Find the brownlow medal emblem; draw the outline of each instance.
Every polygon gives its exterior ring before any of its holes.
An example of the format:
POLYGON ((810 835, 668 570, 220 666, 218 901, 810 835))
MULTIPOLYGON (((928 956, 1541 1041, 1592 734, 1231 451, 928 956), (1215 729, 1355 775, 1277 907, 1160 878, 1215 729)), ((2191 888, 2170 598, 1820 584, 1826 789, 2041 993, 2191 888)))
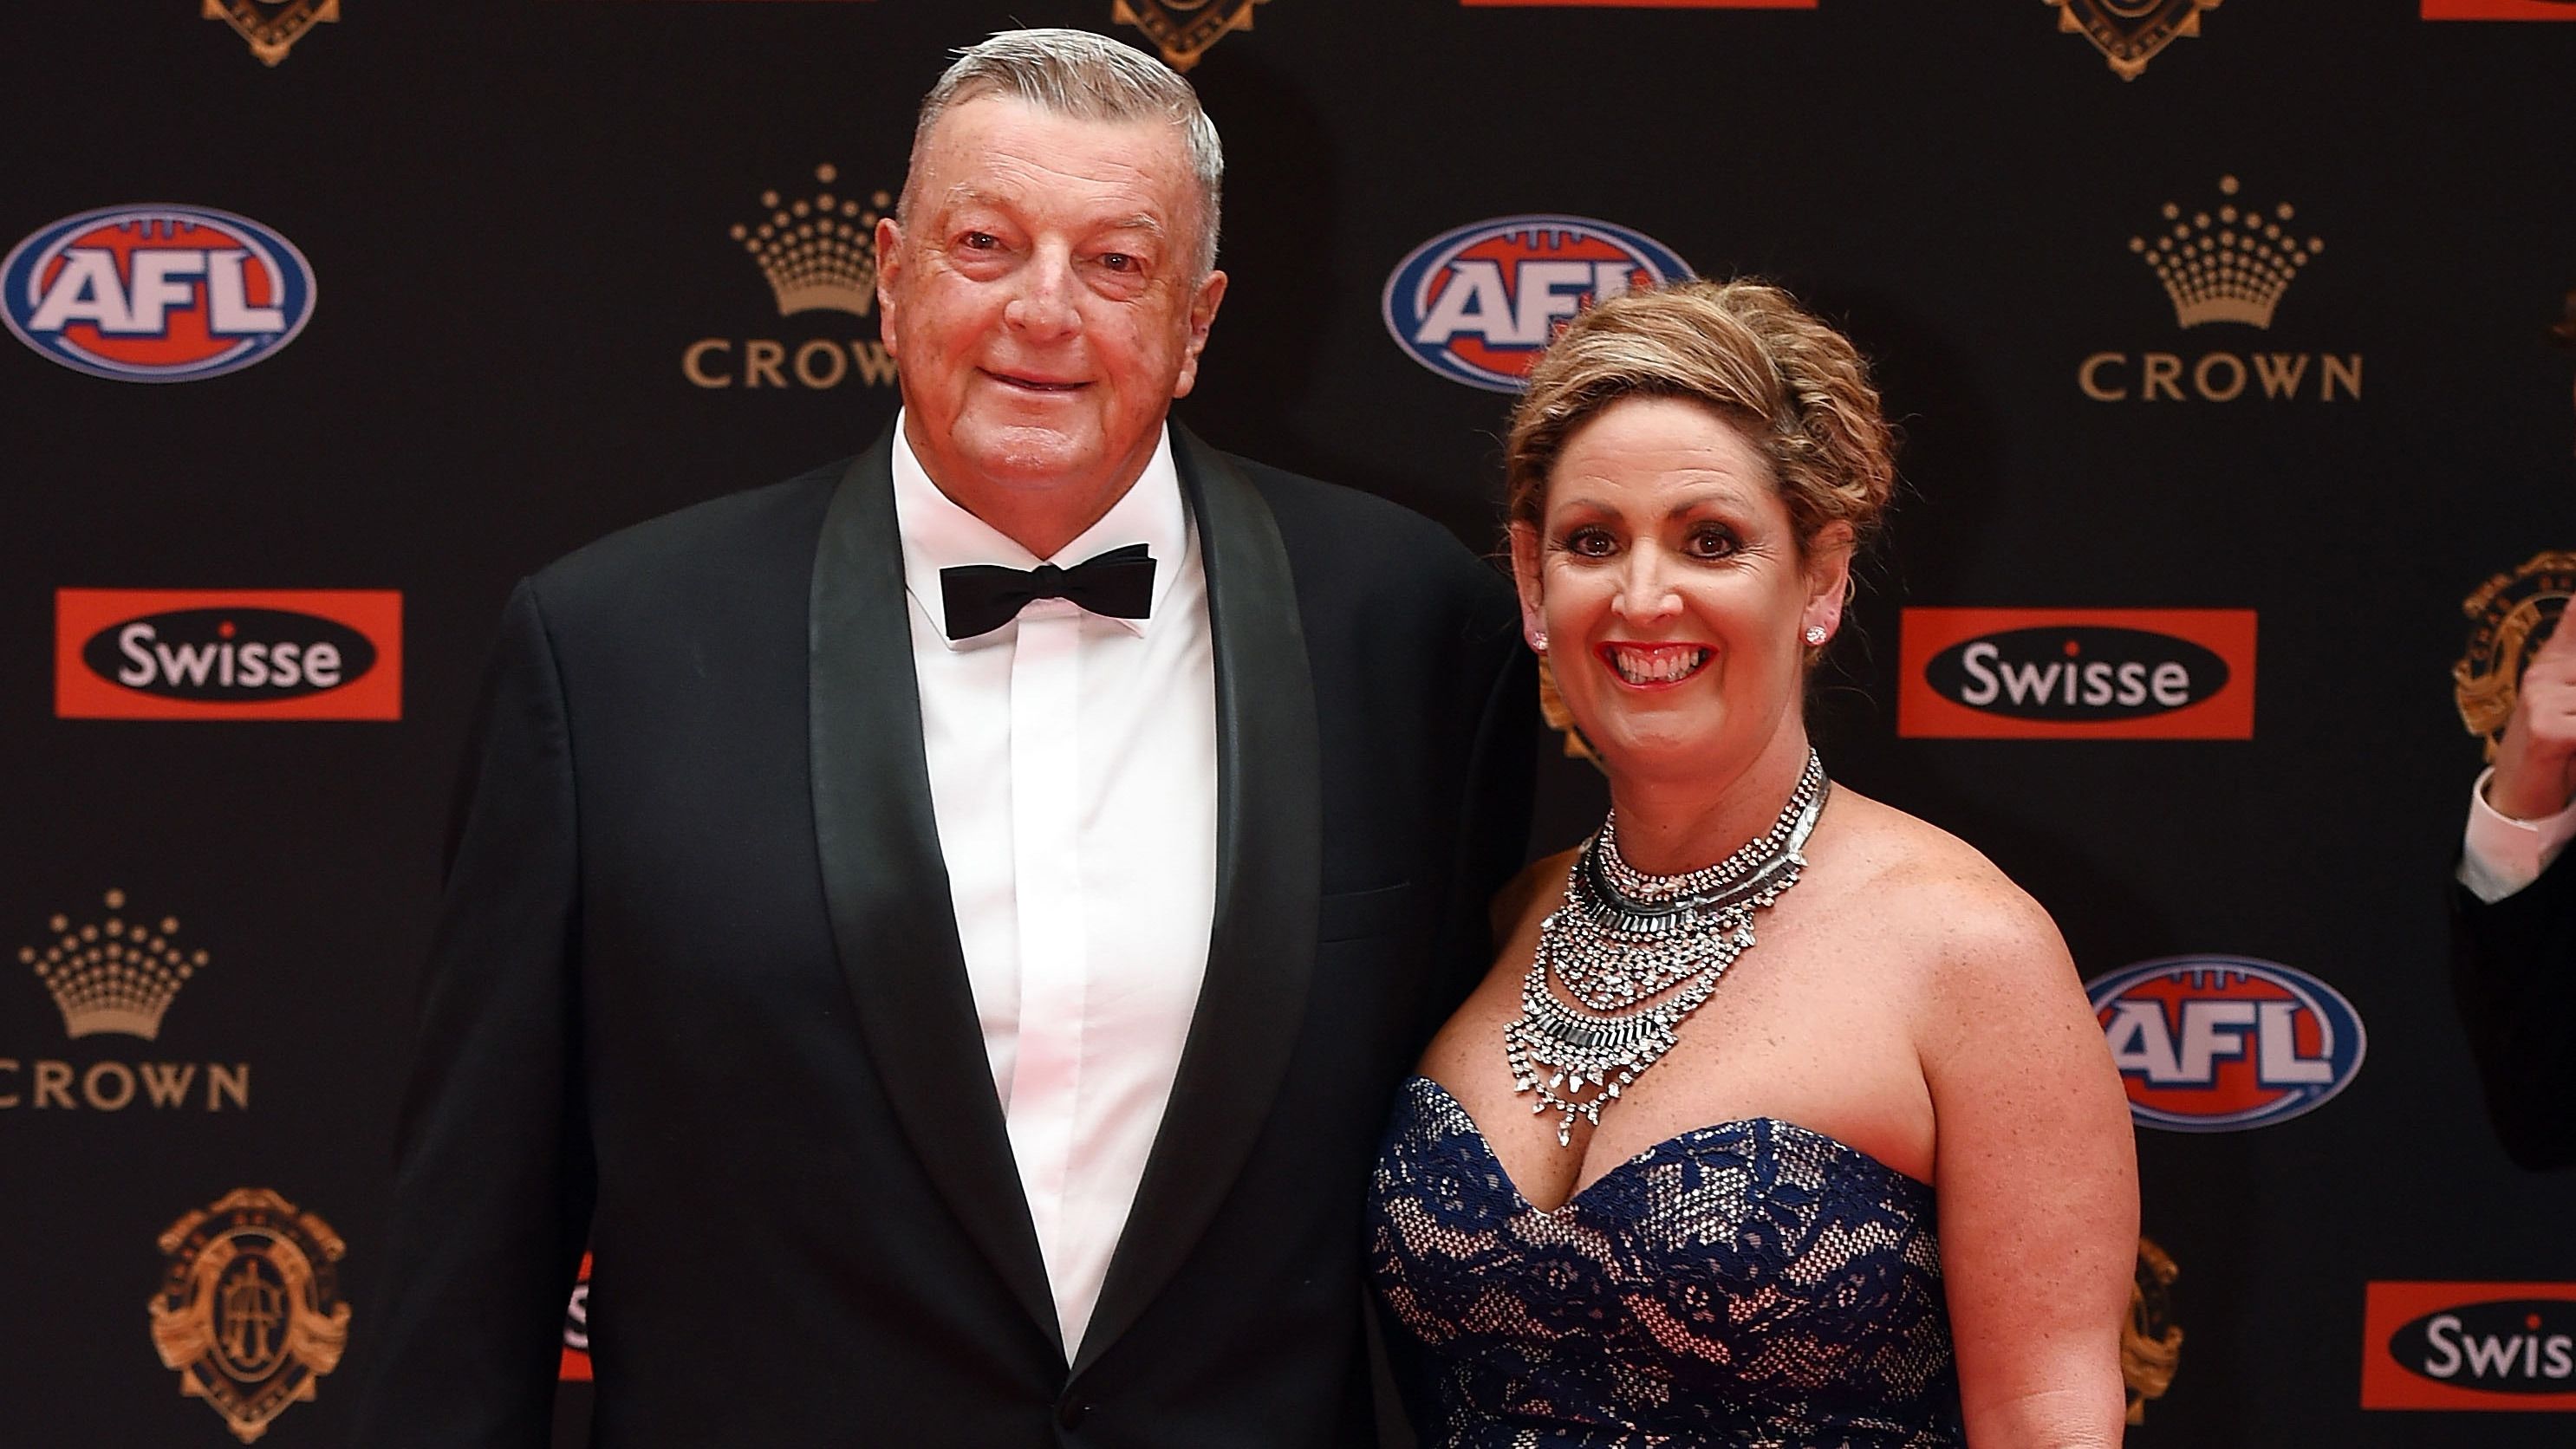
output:
POLYGON ((2121 1333, 2121 1362, 2127 1402, 2126 1424, 2143 1424, 2146 1403, 2166 1394, 2178 1368, 2184 1332, 2174 1321, 2171 1287, 2180 1272, 2173 1259, 2151 1240, 2141 1236, 2127 1315, 2121 1333))
POLYGON ((2462 602, 2463 612, 2475 625, 2465 654, 2454 666, 2455 701, 2465 728, 2484 739, 2486 758, 2491 762, 2515 706, 2523 665, 2558 622, 2576 588, 2576 551, 2543 551, 2510 572, 2497 574, 2462 602))
POLYGON ((1252 29, 1254 8, 1265 0, 1114 0, 1113 21, 1143 29, 1173 68, 1185 72, 1192 68, 1203 54, 1232 31, 1252 29))
POLYGON ((2200 35, 2200 12, 2217 8, 2222 0, 2046 0, 2059 10, 2059 30, 2084 33, 2104 53, 2112 69, 2125 80, 2135 80, 2159 52, 2178 37, 2200 35))
POLYGON ((203 0, 202 18, 225 20, 245 39, 254 55, 267 65, 276 66, 316 23, 339 21, 339 0, 203 0))
POLYGON ((345 1245, 324 1221, 269 1190, 244 1188, 179 1218, 157 1241, 170 1264, 162 1290, 149 1304, 152 1337, 164 1366, 179 1371, 182 1396, 205 1398, 244 1445, 255 1442, 290 1404, 315 1400, 317 1380, 336 1369, 346 1345, 351 1309, 336 1296, 336 1266, 345 1245))

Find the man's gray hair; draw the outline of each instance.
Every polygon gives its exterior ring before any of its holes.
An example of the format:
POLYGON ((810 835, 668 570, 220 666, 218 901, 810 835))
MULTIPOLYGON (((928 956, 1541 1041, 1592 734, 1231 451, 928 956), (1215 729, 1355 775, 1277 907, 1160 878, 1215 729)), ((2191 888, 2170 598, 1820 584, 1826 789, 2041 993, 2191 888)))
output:
POLYGON ((914 177, 919 173, 926 141, 937 122, 956 105, 988 95, 1005 95, 1062 117, 1115 122, 1166 122, 1180 129, 1201 202, 1201 225, 1195 261, 1200 278, 1213 270, 1218 243, 1224 163, 1219 135, 1188 82, 1159 60, 1112 38, 1072 28, 1034 28, 999 32, 983 42, 957 51, 958 58, 925 96, 918 117, 905 186, 897 211, 898 225, 909 227, 914 177))

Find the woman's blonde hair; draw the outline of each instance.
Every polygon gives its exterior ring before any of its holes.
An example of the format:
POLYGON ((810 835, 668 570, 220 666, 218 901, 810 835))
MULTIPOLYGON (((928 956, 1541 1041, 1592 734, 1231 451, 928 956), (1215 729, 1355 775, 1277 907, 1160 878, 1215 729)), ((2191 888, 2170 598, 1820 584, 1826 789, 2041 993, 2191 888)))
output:
POLYGON ((1582 425, 1622 399, 1637 396, 1674 397, 1703 403, 1738 428, 1768 462, 1802 550, 1833 522, 1849 524, 1858 543, 1871 535, 1888 506, 1895 485, 1894 432, 1885 419, 1865 361, 1845 336, 1800 307, 1785 291, 1762 282, 1688 280, 1603 301, 1573 319, 1538 362, 1510 421, 1506 450, 1507 517, 1514 523, 1540 524, 1547 479, 1564 444, 1582 425))

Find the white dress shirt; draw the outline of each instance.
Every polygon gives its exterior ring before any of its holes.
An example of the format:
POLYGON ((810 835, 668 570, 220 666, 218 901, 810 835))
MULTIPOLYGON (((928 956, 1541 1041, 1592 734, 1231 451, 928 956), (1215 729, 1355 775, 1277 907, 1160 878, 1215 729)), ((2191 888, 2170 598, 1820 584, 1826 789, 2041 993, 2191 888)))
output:
POLYGON ((2488 804, 2485 793, 2493 768, 2483 771, 2474 784, 2457 879, 2480 901, 2492 904, 2532 884, 2576 834, 2576 801, 2549 817, 2527 821, 2503 815, 2488 804))
POLYGON ((1214 910, 1217 809, 1214 667, 1204 569, 1165 433, 1144 473, 1106 515, 1049 560, 1041 560, 942 494, 907 444, 898 420, 892 471, 932 800, 971 992, 1070 1357, 1085 1331, 1167 1105, 1205 970, 1214 910), (1157 561, 1148 618, 1103 618, 1062 599, 1032 601, 1010 625, 968 640, 947 639, 940 570, 955 565, 1072 566, 1102 552, 1141 541, 1157 561))

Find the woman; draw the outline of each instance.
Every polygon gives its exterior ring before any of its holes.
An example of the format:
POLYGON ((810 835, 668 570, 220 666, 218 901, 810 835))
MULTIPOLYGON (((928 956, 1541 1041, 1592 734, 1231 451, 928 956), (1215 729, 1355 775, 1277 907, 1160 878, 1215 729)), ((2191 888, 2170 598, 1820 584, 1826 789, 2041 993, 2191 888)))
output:
POLYGON ((1527 636, 1610 783, 1612 815, 1583 849, 1539 864, 1498 907, 1505 949, 1490 976, 1439 1034, 1400 1099, 1371 1193, 1372 1270, 1423 1380, 1415 1405, 1427 1446, 1604 1449, 1613 1445, 2112 1446, 2122 1431, 2118 1336, 2136 1249, 2136 1173, 2125 1099, 2069 957, 2046 913, 1962 841, 1825 780, 1802 726, 1803 680, 1842 618, 1854 545, 1880 518, 1893 485, 1892 441, 1862 363, 1848 342, 1770 286, 1694 282, 1604 302, 1573 322, 1541 361, 1514 418, 1507 454, 1511 543, 1527 636))

